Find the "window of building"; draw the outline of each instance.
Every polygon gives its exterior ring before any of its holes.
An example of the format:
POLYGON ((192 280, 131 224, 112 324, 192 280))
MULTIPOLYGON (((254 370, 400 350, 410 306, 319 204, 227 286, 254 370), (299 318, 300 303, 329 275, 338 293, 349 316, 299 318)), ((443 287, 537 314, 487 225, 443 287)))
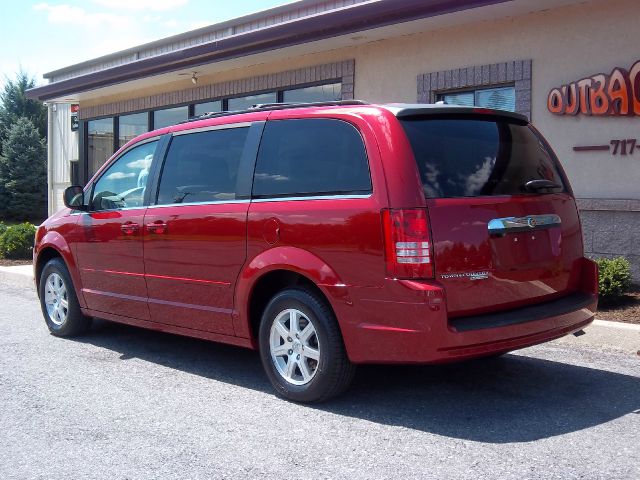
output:
POLYGON ((508 86, 502 87, 481 89, 456 92, 447 92, 440 94, 438 99, 444 101, 448 104, 453 105, 474 106, 515 112, 516 108, 515 86, 508 86))
POLYGON ((114 152, 114 125, 113 118, 105 118, 103 119, 92 120, 87 122, 87 145, 88 167, 89 177, 93 175, 106 161, 114 152))
POLYGON ((257 104, 272 103, 277 103, 277 96, 276 92, 270 92, 266 93, 241 97, 231 98, 228 101, 228 110, 230 111, 245 110, 257 104))
POLYGON ((188 120, 188 106, 183 106, 159 110, 153 112, 154 125, 154 129, 157 129, 173 125, 188 120))
POLYGON ((263 135, 257 161, 252 194, 257 197, 302 196, 330 194, 355 194, 371 192, 371 183, 365 147, 358 131, 351 125, 340 120, 324 119, 299 119, 267 122, 263 135))
POLYGON ((118 128, 119 146, 122 147, 129 141, 139 135, 149 131, 149 116, 147 112, 144 112, 127 115, 119 116, 118 128))
POLYGON ((217 100, 198 104, 194 105, 194 116, 199 116, 211 112, 218 112, 222 111, 222 100, 217 100))
POLYGON ((320 85, 288 90, 283 91, 283 101, 291 103, 300 102, 316 102, 337 101, 342 99, 341 83, 331 83, 333 84, 320 85))
POLYGON ((149 171, 158 141, 152 141, 132 148, 117 159, 99 178, 94 187, 91 205, 93 210, 108 210, 143 206, 143 202, 149 171))
POLYGON ((236 183, 239 165, 249 128, 240 127, 180 135, 173 138, 163 167, 157 200, 157 204, 168 204, 233 200, 236 194, 236 183))
POLYGON ((291 90, 285 90, 282 94, 282 100, 289 103, 302 102, 334 102, 342 99, 342 83, 332 83, 327 85, 318 85, 311 87, 298 88, 291 90))

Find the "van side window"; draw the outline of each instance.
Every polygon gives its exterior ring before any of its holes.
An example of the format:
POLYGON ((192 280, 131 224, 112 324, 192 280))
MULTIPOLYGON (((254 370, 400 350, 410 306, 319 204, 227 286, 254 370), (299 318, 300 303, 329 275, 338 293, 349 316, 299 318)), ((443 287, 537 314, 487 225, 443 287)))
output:
POLYGON ((116 209, 142 207, 149 171, 158 142, 155 140, 132 148, 117 159, 100 177, 94 185, 91 207, 92 210, 111 210, 116 209))
POLYGON ((366 194, 372 191, 368 162, 362 138, 356 128, 344 121, 332 119, 297 119, 287 120, 267 121, 259 150, 253 185, 253 197, 264 198, 286 196, 305 196, 339 194, 366 194))
POLYGON ((239 165, 249 128, 245 127, 223 129, 178 135, 173 138, 162 170, 157 201, 157 205, 232 200, 236 199, 236 183, 239 165))

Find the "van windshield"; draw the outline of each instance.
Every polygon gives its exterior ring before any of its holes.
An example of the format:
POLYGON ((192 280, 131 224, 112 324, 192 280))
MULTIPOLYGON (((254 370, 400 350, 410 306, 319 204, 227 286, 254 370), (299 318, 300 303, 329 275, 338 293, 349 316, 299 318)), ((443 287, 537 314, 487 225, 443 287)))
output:
POLYGON ((446 197, 466 197, 549 193, 562 192, 566 189, 554 155, 531 128, 514 120, 493 117, 459 116, 435 117, 402 118, 401 122, 412 146, 422 181, 425 196, 429 198, 446 197))

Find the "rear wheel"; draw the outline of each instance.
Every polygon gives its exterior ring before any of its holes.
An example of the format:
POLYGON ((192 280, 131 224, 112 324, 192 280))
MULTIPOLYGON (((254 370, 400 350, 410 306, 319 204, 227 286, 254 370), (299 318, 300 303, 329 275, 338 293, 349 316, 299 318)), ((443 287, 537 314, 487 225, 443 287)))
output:
POLYGON ((41 273, 39 284, 39 294, 41 307, 46 324, 52 334, 61 337, 74 336, 87 330, 91 323, 91 319, 82 314, 67 267, 60 258, 54 258, 47 263, 41 273))
POLYGON ((351 382, 355 369, 354 365, 348 360, 338 325, 332 311, 323 299, 310 291, 299 289, 287 289, 274 296, 263 312, 259 335, 261 359, 266 372, 271 382, 279 394, 291 400, 303 402, 319 402, 335 396, 343 392, 351 382))

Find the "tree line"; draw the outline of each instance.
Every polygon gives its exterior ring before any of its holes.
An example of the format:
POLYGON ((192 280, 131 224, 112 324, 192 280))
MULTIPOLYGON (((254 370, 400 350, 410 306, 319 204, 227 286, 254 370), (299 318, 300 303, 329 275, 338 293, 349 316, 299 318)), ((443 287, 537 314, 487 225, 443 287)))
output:
POLYGON ((26 91, 36 86, 35 79, 24 72, 19 72, 14 79, 6 78, 4 87, 0 93, 0 220, 24 221, 28 220, 38 222, 43 220, 47 215, 47 151, 46 147, 47 125, 47 110, 43 102, 26 98, 26 91))

